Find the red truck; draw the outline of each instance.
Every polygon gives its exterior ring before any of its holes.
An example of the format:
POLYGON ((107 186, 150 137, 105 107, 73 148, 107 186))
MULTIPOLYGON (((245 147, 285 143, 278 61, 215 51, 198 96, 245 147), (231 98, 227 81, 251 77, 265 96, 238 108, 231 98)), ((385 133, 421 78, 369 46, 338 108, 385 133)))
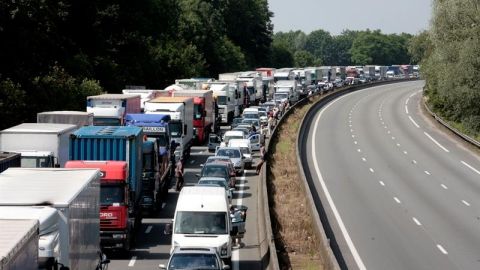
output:
POLYGON ((129 218, 128 209, 129 201, 128 182, 127 184, 128 167, 127 162, 121 161, 68 161, 64 168, 96 168, 101 171, 100 206, 100 235, 102 247, 121 248, 128 251, 130 249, 134 235, 132 222, 129 218))
POLYGON ((161 96, 182 97, 192 97, 194 104, 193 122, 194 134, 194 139, 196 143, 201 145, 205 143, 209 136, 210 132, 216 132, 218 125, 218 110, 215 109, 216 106, 215 101, 213 98, 213 91, 209 90, 171 90, 167 91, 161 92, 157 95, 161 96))

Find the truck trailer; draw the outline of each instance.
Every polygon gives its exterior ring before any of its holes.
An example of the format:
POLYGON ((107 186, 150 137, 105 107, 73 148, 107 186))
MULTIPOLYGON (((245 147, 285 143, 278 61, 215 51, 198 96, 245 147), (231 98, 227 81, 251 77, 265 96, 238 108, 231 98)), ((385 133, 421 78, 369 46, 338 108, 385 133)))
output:
POLYGON ((124 118, 127 113, 141 113, 141 95, 113 94, 103 94, 101 95, 91 96, 87 97, 87 112, 94 114, 94 125, 99 126, 120 126, 124 124, 124 118))
POLYGON ((11 167, 20 167, 21 165, 21 156, 19 153, 9 152, 0 152, 0 173, 11 167))
MULTIPOLYGON (((143 139, 144 135, 141 127, 129 126, 123 126, 119 127, 115 126, 108 127, 98 126, 82 127, 70 137, 69 152, 69 156, 70 160, 83 161, 125 161, 128 165, 128 171, 125 189, 125 195, 128 202, 128 217, 125 219, 128 220, 129 231, 136 231, 141 224, 141 214, 142 174, 142 155, 143 139)), ((110 234, 111 239, 102 239, 104 243, 115 244, 114 248, 126 248, 120 245, 124 241, 119 239, 124 236, 119 236, 115 234, 110 234)))
POLYGON ((77 129, 77 125, 65 124, 35 123, 25 123, 0 131, 0 150, 3 151, 21 153, 21 167, 63 167, 68 158, 68 144, 69 136, 77 129))
POLYGON ((38 220, 22 220, 0 219, 0 270, 38 270, 38 220))
POLYGON ((147 102, 145 106, 145 110, 146 114, 164 114, 169 115, 171 119, 169 124, 170 136, 177 146, 174 152, 177 160, 182 156, 187 159, 190 155, 190 152, 193 141, 193 113, 194 109, 193 102, 193 98, 189 97, 158 97, 147 102))
POLYGON ((83 126, 93 125, 93 113, 91 113, 80 111, 49 111, 45 112, 37 113, 37 123, 46 123, 67 124, 71 124, 76 125, 78 129, 83 126))
MULTIPOLYGON (((100 262, 100 239, 99 226, 100 174, 99 170, 86 169, 34 168, 10 168, 0 174, 0 206, 34 207, 41 206, 47 206, 55 209, 58 216, 55 222, 48 224, 50 232, 58 231, 58 235, 50 235, 50 237, 58 237, 58 244, 51 253, 45 254, 39 247, 39 263, 51 264, 48 268, 41 264, 39 268, 45 268, 50 269, 58 263, 72 270, 95 269, 100 262)), ((31 218, 34 214, 25 214, 31 218)))

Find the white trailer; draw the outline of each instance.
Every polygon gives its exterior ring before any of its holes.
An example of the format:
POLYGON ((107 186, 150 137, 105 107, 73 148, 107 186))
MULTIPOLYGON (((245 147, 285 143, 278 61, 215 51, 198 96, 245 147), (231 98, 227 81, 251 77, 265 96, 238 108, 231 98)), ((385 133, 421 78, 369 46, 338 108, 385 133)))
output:
POLYGON ((262 77, 260 73, 256 71, 252 71, 250 72, 245 72, 240 75, 236 80, 239 85, 240 89, 244 89, 245 87, 248 92, 250 104, 251 105, 257 104, 263 99, 265 90, 263 86, 263 81, 262 77))
POLYGON ((37 123, 46 123, 67 124, 71 124, 76 125, 78 129, 79 127, 93 125, 93 113, 91 113, 80 111, 49 111, 45 112, 37 113, 37 123))
POLYGON ((368 81, 371 81, 376 80, 375 71, 375 66, 368 65, 363 67, 363 71, 365 78, 367 78, 368 81))
POLYGON ((145 103, 146 102, 156 97, 158 92, 162 92, 163 90, 143 89, 123 89, 122 92, 123 94, 130 95, 140 95, 140 103, 141 109, 143 112, 145 103))
POLYGON ((94 125, 101 126, 120 126, 124 124, 125 115, 131 113, 141 113, 141 99, 140 95, 114 94, 103 94, 101 95, 91 96, 87 97, 87 112, 94 114, 94 125))
POLYGON ((0 151, 16 152, 21 154, 21 167, 53 167, 58 166, 63 167, 68 159, 68 148, 70 135, 77 129, 77 125, 65 124, 35 123, 25 123, 0 131, 0 151))
POLYGON ((274 77, 275 81, 284 80, 295 80, 295 73, 292 71, 295 69, 291 68, 282 68, 274 71, 274 77))
POLYGON ((181 155, 186 158, 190 156, 190 151, 193 144, 194 133, 193 126, 193 113, 194 111, 193 98, 189 97, 158 97, 145 103, 145 113, 150 114, 168 114, 171 118, 169 125, 170 135, 173 141, 178 144, 178 146, 175 151, 176 158, 179 159, 181 155))
POLYGON ((275 85, 275 93, 288 93, 288 99, 291 105, 292 104, 293 104, 299 100, 299 94, 297 90, 297 81, 295 80, 279 80, 275 85))
POLYGON ((220 82, 216 81, 218 82, 209 83, 209 90, 213 90, 213 96, 217 103, 221 119, 221 123, 226 124, 231 123, 232 119, 240 115, 240 95, 239 91, 235 82, 220 82))
MULTIPOLYGON (((42 262, 55 261, 64 265, 72 270, 95 269, 99 262, 100 242, 99 211, 100 199, 100 184, 101 172, 96 169, 61 169, 57 168, 45 169, 10 168, 0 174, 0 206, 17 207, 48 206, 57 210, 58 218, 54 219, 49 216, 48 221, 43 223, 52 232, 58 229, 58 247, 54 253, 55 258, 51 259, 43 257, 42 262), (57 220, 55 224, 50 221, 57 220)), ((42 245, 42 238, 39 243, 42 245)))
POLYGON ((4 220, 0 219, 0 270, 38 270, 38 241, 39 237, 38 234, 38 221, 30 219, 22 220, 4 220))

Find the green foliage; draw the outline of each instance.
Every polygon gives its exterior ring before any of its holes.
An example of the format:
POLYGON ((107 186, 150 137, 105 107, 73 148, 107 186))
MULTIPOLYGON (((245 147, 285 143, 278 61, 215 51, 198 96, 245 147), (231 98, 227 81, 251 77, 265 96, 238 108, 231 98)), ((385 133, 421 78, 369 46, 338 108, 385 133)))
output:
POLYGON ((310 52, 302 50, 301 50, 294 52, 294 56, 295 66, 298 67, 304 67, 316 65, 314 63, 314 57, 310 52))
POLYGON ((0 110, 1 114, 0 129, 3 129, 23 121, 25 117, 24 113, 26 108, 26 94, 19 84, 16 84, 9 79, 5 79, 0 81, 0 110))
POLYGON ((422 71, 426 79, 426 93, 429 103, 437 113, 451 121, 461 124, 466 131, 474 136, 478 136, 480 132, 480 87, 478 80, 478 72, 480 68, 480 4, 474 0, 435 0, 434 5, 434 11, 431 29, 426 37, 417 37, 425 40, 426 45, 415 45, 420 48, 416 50, 420 56, 423 49, 422 71))

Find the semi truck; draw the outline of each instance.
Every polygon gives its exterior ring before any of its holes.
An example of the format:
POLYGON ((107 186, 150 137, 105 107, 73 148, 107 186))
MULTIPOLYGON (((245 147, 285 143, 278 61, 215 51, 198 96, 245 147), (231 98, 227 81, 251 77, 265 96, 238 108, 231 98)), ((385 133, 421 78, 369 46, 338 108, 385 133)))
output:
POLYGON ((299 100, 299 93, 296 91, 297 87, 297 81, 295 80, 279 80, 275 85, 275 93, 288 93, 288 99, 291 105, 292 104, 293 104, 299 100))
POLYGON ((213 98, 213 91, 209 90, 170 90, 170 91, 161 92, 160 96, 181 97, 189 97, 193 98, 193 102, 194 106, 193 111, 193 120, 194 140, 197 144, 202 145, 206 142, 211 132, 216 133, 219 123, 217 122, 218 118, 217 116, 218 110, 215 109, 216 104, 213 98))
POLYGON ((262 77, 260 73, 255 71, 251 71, 249 72, 244 72, 235 80, 238 84, 240 89, 246 89, 248 93, 249 101, 249 105, 256 105, 260 103, 265 95, 264 94, 264 90, 262 77))
MULTIPOLYGON (((90 126, 81 128, 70 137, 69 152, 69 159, 77 161, 125 161, 128 165, 128 169, 124 195, 127 202, 128 214, 125 218, 128 224, 127 228, 132 236, 141 224, 142 212, 141 213, 142 176, 142 161, 143 133, 142 128, 133 126, 123 126, 119 127, 115 126, 90 126)), ((127 237, 127 233, 113 233, 111 234, 105 234, 102 238, 102 243, 106 243, 105 247, 120 248, 126 249, 130 248, 129 243, 123 240, 127 237)), ((113 163, 109 165, 119 166, 113 163)))
POLYGON ((97 169, 101 171, 100 202, 100 245, 104 248, 110 248, 123 249, 126 251, 130 250, 134 237, 134 220, 129 219, 129 201, 128 168, 127 162, 123 161, 70 161, 66 163, 65 168, 84 168, 97 169))
POLYGON ((38 220, 8 220, 0 219, 0 245, 0 269, 5 270, 37 270, 38 268, 38 220))
POLYGON ((240 116, 244 105, 244 94, 243 90, 239 89, 238 83, 235 81, 216 81, 208 84, 208 89, 213 91, 213 96, 217 103, 219 114, 219 122, 223 124, 230 124, 233 118, 240 116))
POLYGON ((170 183, 171 170, 176 165, 171 163, 173 153, 170 150, 170 144, 171 140, 169 130, 170 115, 157 114, 128 114, 126 117, 126 125, 141 127, 145 136, 147 136, 147 141, 144 141, 143 148, 143 160, 142 187, 143 189, 141 203, 142 209, 146 212, 159 209, 162 202, 166 200, 170 183))
POLYGON ((48 123, 67 124, 71 124, 76 125, 78 129, 83 126, 93 125, 93 113, 91 113, 80 111, 51 111, 45 112, 37 113, 37 123, 48 123))
POLYGON ((335 80, 336 76, 336 69, 330 66, 322 66, 321 68, 320 66, 321 76, 320 80, 331 82, 335 80))
POLYGON ((21 165, 21 156, 19 153, 9 152, 0 152, 0 173, 11 167, 20 167, 21 165))
POLYGON ((65 124, 33 123, 25 123, 0 131, 0 150, 3 151, 21 153, 21 167, 27 167, 31 168, 40 167, 63 167, 68 158, 68 144, 69 136, 77 129, 77 125, 65 124))
POLYGON ((367 80, 368 81, 372 81, 376 80, 375 71, 375 66, 368 65, 363 67, 363 71, 364 75, 367 80))
POLYGON ((177 161, 182 156, 187 159, 190 155, 190 152, 193 141, 193 113, 194 109, 193 102, 193 98, 189 97, 158 97, 145 103, 145 114, 164 114, 169 115, 171 119, 169 124, 170 136, 172 140, 177 145, 174 152, 177 161))
POLYGON ((143 113, 144 109, 144 106, 147 101, 156 97, 158 92, 160 92, 163 90, 143 89, 123 89, 122 92, 123 94, 132 95, 140 95, 140 102, 141 110, 143 113))
POLYGON ((378 80, 385 80, 387 78, 387 74, 388 68, 387 66, 375 66, 375 76, 377 79, 378 80))
POLYGON ((100 175, 99 170, 86 169, 34 168, 10 168, 0 174, 0 206, 30 208, 47 207, 52 209, 51 214, 36 214, 17 209, 13 211, 16 216, 10 216, 15 219, 24 218, 29 219, 36 218, 40 223, 42 235, 39 241, 39 268, 55 269, 59 266, 67 267, 71 270, 95 269, 102 262, 100 254, 100 238, 99 227, 100 175), (45 221, 42 217, 48 217, 45 221))
POLYGON ((293 71, 295 69, 291 68, 283 68, 275 70, 274 75, 274 77, 275 81, 284 80, 295 80, 295 75, 293 71))
POLYGON ((113 94, 103 94, 101 95, 91 96, 87 97, 87 112, 94 114, 94 125, 99 126, 120 126, 124 124, 124 118, 127 113, 141 113, 141 95, 113 94))

